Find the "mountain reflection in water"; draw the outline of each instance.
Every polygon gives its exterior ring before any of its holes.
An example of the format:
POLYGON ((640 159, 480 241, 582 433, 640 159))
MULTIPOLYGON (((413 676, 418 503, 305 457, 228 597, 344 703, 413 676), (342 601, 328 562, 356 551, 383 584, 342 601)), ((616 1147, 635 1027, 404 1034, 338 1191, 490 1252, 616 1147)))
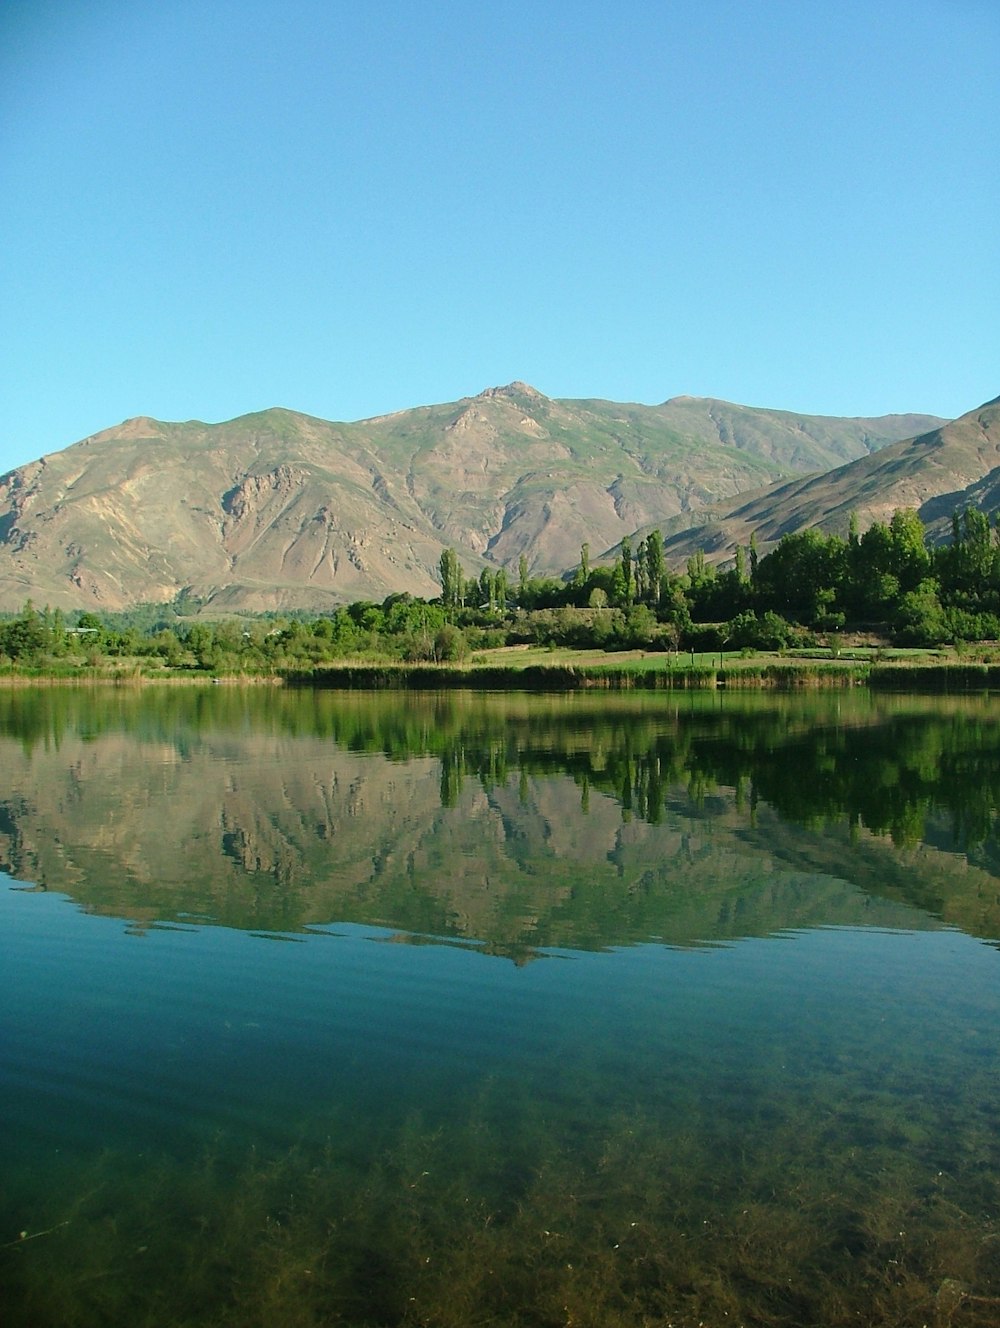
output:
POLYGON ((1000 720, 993 702, 854 695, 365 695, 178 686, 131 690, 22 689, 0 699, 0 1234, 0 1311, 4 1328, 419 1328, 651 1328, 857 1328, 989 1328, 1000 1320, 1000 1018, 997 800, 1000 795, 1000 720))
POLYGON ((89 911, 126 918, 137 927, 181 919, 286 934, 338 919, 463 940, 520 958, 544 947, 596 948, 656 938, 679 946, 819 925, 956 926, 980 938, 1000 936, 996 815, 1000 790, 1000 715, 990 699, 871 698, 865 694, 801 696, 585 696, 343 694, 179 687, 132 691, 22 690, 0 694, 0 868, 22 881, 67 894, 89 911))

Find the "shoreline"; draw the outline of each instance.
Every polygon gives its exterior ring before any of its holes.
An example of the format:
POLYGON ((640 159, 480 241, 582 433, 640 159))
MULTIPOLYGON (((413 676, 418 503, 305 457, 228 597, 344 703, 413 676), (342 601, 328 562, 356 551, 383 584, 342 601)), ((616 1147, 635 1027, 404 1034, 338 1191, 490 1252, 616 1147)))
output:
POLYGON ((11 689, 61 687, 144 687, 148 685, 270 687, 306 690, 453 690, 559 692, 583 690, 630 691, 717 690, 825 690, 862 687, 872 690, 944 693, 1000 691, 1000 661, 967 661, 957 657, 942 660, 939 654, 911 660, 793 659, 778 656, 693 664, 652 654, 630 659, 595 660, 590 652, 579 661, 568 655, 552 661, 416 664, 347 661, 310 670, 290 670, 280 674, 226 673, 134 669, 103 672, 92 669, 75 674, 12 671, 0 673, 0 687, 11 689))

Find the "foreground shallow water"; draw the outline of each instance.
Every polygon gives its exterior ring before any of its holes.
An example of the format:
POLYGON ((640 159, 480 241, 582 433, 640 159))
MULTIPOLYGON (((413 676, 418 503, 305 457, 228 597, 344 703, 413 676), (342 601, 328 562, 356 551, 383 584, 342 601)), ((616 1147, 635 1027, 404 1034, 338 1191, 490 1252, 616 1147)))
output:
POLYGON ((0 937, 0 1275, 5 1324, 709 1325, 992 1324, 1000 1320, 1000 1002, 996 806, 1000 791, 1000 723, 989 700, 939 702, 858 698, 295 696, 215 691, 117 695, 34 693, 0 698, 0 937))

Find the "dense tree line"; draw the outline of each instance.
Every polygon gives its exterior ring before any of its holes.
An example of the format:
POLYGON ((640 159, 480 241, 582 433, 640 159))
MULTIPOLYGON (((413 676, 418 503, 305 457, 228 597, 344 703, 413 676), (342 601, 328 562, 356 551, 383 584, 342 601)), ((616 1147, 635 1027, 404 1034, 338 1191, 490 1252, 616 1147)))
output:
MULTIPOLYGON (((705 644, 777 648, 804 632, 827 634, 848 628, 878 632, 901 644, 925 645, 1000 638, 1000 536, 983 513, 973 509, 954 515, 951 543, 931 550, 917 512, 897 510, 889 523, 876 522, 860 536, 853 518, 847 538, 811 530, 785 535, 767 555, 760 558, 753 538, 748 549, 738 549, 732 565, 719 570, 700 552, 689 559, 682 574, 667 569, 660 532, 652 531, 634 547, 626 538, 613 564, 594 567, 585 543, 576 573, 567 581, 531 580, 523 573, 507 604, 525 610, 572 608, 613 611, 612 617, 590 622, 598 635, 624 637, 630 645, 649 633, 671 645, 705 644)), ((452 608, 486 607, 488 601, 479 583, 469 582, 448 601, 452 608)), ((498 591, 488 598, 491 611, 502 601, 498 591)), ((479 579, 488 585, 488 572, 479 579)))
POLYGON ((211 672, 241 670, 254 673, 304 667, 339 658, 373 656, 415 661, 443 661, 458 658, 467 648, 466 639, 439 602, 428 602, 396 594, 379 605, 360 601, 325 615, 259 615, 216 622, 178 617, 169 606, 143 606, 132 612, 99 616, 89 612, 66 617, 58 611, 38 610, 29 602, 17 616, 0 623, 0 659, 35 666, 97 667, 108 660, 149 658, 174 668, 192 668, 211 672))
POLYGON ((122 614, 64 613, 27 604, 19 614, 0 622, 0 662, 59 669, 146 657, 174 668, 256 672, 310 667, 341 658, 377 658, 416 662, 460 660, 472 649, 522 642, 583 647, 685 649, 775 649, 820 638, 834 640, 843 629, 874 631, 900 644, 925 645, 1000 638, 1000 535, 983 513, 972 509, 954 515, 951 543, 930 549, 918 514, 903 509, 859 535, 854 520, 846 538, 810 530, 786 535, 763 557, 752 540, 726 568, 718 569, 698 552, 680 573, 667 568, 661 532, 653 530, 635 544, 626 538, 612 563, 594 565, 586 542, 574 573, 563 580, 531 577, 523 555, 514 582, 503 568, 467 578, 455 550, 445 550, 440 561, 441 596, 428 601, 400 593, 379 603, 360 601, 319 616, 302 613, 209 621, 206 607, 188 593, 168 605, 144 605, 122 614))

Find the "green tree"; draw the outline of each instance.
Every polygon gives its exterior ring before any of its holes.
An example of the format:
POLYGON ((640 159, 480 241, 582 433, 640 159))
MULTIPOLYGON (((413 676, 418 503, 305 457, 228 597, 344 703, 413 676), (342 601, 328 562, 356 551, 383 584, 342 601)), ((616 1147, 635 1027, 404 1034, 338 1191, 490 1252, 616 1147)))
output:
POLYGON ((920 583, 917 587, 903 594, 898 605, 893 625, 897 640, 904 645, 927 646, 941 644, 949 638, 949 627, 939 597, 937 582, 929 578, 920 583))
POLYGON ((784 616, 810 625, 833 610, 847 583, 847 545, 837 536, 826 536, 813 528, 783 536, 776 548, 759 562, 755 584, 758 607, 772 610, 784 616))
POLYGON ((743 585, 748 585, 750 580, 747 565, 747 557, 746 552, 742 546, 737 546, 735 553, 735 564, 734 569, 737 580, 743 585))
POLYGON ((622 573, 622 580, 624 587, 624 596, 623 603, 629 605, 634 601, 635 587, 631 540, 627 536, 621 540, 620 551, 620 562, 622 573))
POLYGON ((704 551, 699 548, 686 562, 686 596, 692 618, 702 622, 710 620, 712 616, 712 603, 717 575, 716 568, 706 560, 704 551))
POLYGON ((631 607, 625 615, 621 633, 623 644, 628 648, 642 648, 651 644, 656 636, 657 626, 656 617, 649 606, 638 604, 631 607))
POLYGON ((28 599, 19 615, 0 627, 0 651, 16 662, 25 662, 35 660, 45 652, 50 643, 49 633, 41 616, 35 609, 31 600, 28 599))
POLYGON ((659 605, 663 589, 663 582, 666 569, 662 534, 657 528, 647 534, 645 542, 645 556, 648 602, 655 608, 659 605))
POLYGON ((590 546, 588 542, 584 542, 581 547, 579 565, 574 575, 573 582, 574 586, 579 589, 586 585, 588 579, 590 574, 590 546))
POLYGON ((614 563, 609 591, 610 602, 617 607, 623 607, 627 601, 627 583, 623 560, 619 557, 614 563))
POLYGON ((496 611, 501 615, 506 612, 509 589, 507 571, 503 568, 499 568, 495 574, 494 579, 494 588, 496 611))
POLYGON ((900 587, 896 573, 897 557, 892 533, 885 523, 875 522, 868 528, 855 545, 849 545, 848 562, 850 571, 848 597, 853 615, 864 621, 885 621, 892 615, 898 602, 900 587))
POLYGON ((924 527, 916 511, 912 509, 897 509, 893 514, 889 527, 892 550, 892 572, 896 577, 903 592, 914 590, 928 575, 930 567, 930 555, 926 547, 924 527))
POLYGON ((954 599, 963 606, 978 606, 984 602, 990 602, 1000 584, 1000 566, 993 540, 988 517, 979 509, 969 508, 962 512, 953 514, 953 537, 951 546, 941 550, 935 567, 941 587, 942 597, 946 601, 954 599))
POLYGON ((465 658, 468 651, 468 642, 460 629, 450 624, 445 624, 440 628, 435 637, 434 644, 434 658, 440 662, 455 662, 465 658))
POLYGON ((636 603, 644 604, 647 597, 647 586, 646 541, 643 537, 637 545, 633 562, 633 599, 636 603))
POLYGON ((459 607, 464 597, 464 577, 458 557, 454 549, 448 548, 441 553, 439 565, 439 573, 442 590, 442 603, 448 609, 454 610, 459 607))

